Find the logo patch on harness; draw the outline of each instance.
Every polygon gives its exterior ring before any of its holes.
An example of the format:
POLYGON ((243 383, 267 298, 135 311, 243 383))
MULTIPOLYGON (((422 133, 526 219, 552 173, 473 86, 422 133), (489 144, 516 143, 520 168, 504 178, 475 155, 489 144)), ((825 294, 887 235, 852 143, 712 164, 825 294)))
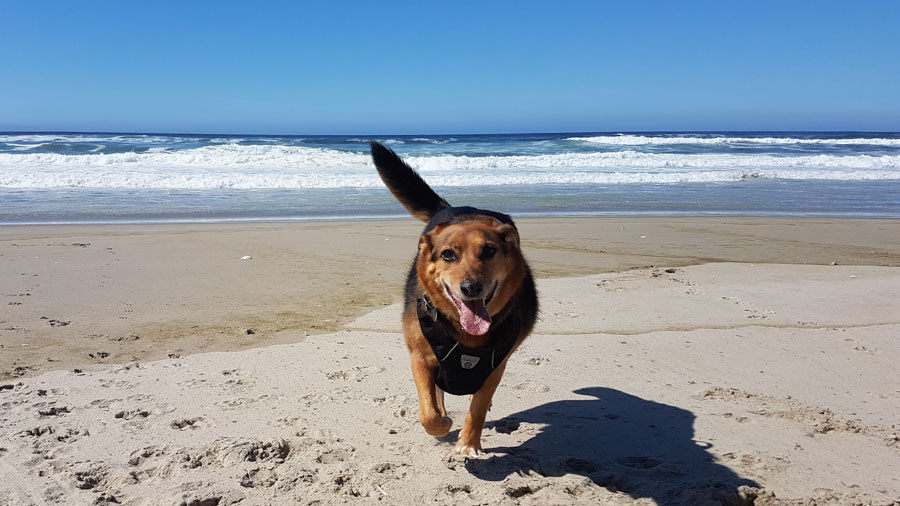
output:
POLYGON ((476 366, 480 359, 480 357, 462 354, 460 357, 461 367, 467 370, 472 369, 476 366))

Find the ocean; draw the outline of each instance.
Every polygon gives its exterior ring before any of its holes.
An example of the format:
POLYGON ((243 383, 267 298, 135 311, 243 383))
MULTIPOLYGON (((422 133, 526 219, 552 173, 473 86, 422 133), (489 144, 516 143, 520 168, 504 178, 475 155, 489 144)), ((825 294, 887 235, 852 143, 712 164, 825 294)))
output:
POLYGON ((451 204, 491 208, 516 216, 799 216, 900 218, 900 133, 816 132, 779 132, 573 133, 481 135, 311 136, 0 132, 0 224, 85 223, 145 223, 370 219, 408 216, 380 182, 368 154, 368 141, 378 140, 398 152, 451 204))

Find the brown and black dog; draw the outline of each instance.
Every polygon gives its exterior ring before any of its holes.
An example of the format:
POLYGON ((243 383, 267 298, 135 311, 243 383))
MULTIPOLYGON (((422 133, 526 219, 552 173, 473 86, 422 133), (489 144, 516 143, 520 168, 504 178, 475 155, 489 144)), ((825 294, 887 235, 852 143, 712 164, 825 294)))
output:
POLYGON ((452 424, 444 405, 444 392, 458 395, 473 394, 468 412, 455 449, 456 453, 470 455, 482 454, 481 437, 485 417, 510 355, 532 330, 538 312, 538 302, 532 274, 521 252, 518 232, 511 218, 505 214, 468 207, 453 207, 440 197, 394 152, 374 141, 370 147, 373 160, 382 179, 390 191, 413 216, 428 223, 418 242, 418 250, 407 279, 402 325, 419 401, 419 419, 428 434, 438 437, 446 435, 452 424))

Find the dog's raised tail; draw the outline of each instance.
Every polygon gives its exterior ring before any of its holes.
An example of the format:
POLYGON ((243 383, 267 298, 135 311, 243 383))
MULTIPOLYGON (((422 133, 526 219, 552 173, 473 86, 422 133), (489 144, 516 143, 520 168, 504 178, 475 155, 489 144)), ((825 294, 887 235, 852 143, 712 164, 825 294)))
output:
POLYGON ((371 154, 376 167, 381 178, 387 187, 395 197, 408 211, 411 215, 420 220, 427 222, 438 212, 451 206, 431 189, 425 181, 408 165, 390 149, 377 142, 370 142, 371 154))

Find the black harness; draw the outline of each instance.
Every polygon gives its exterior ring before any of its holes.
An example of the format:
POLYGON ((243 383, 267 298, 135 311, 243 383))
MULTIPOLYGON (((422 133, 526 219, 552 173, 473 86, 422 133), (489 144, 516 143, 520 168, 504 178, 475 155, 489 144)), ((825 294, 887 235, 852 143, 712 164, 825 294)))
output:
MULTIPOLYGON (((492 372, 501 364, 514 347, 519 337, 521 323, 516 315, 507 316, 503 311, 495 317, 490 330, 492 345, 484 348, 470 348, 464 346, 452 337, 455 331, 450 321, 433 306, 426 295, 417 300, 417 313, 421 330, 439 362, 436 384, 445 392, 456 395, 472 394, 478 391, 492 372)), ((426 225, 423 235, 440 225, 462 222, 476 215, 492 217, 502 223, 516 227, 511 217, 502 213, 470 207, 447 207, 436 213, 426 225)), ((411 272, 408 283, 415 283, 415 273, 411 272)), ((506 307, 512 307, 516 303, 511 300, 506 307)))
POLYGON ((473 394, 480 389, 488 377, 503 361, 513 348, 519 336, 520 324, 515 317, 506 318, 498 322, 491 331, 495 341, 492 346, 483 348, 467 348, 451 337, 452 325, 443 317, 425 296, 417 302, 417 314, 422 332, 432 349, 439 363, 436 383, 443 391, 455 395, 473 394))

